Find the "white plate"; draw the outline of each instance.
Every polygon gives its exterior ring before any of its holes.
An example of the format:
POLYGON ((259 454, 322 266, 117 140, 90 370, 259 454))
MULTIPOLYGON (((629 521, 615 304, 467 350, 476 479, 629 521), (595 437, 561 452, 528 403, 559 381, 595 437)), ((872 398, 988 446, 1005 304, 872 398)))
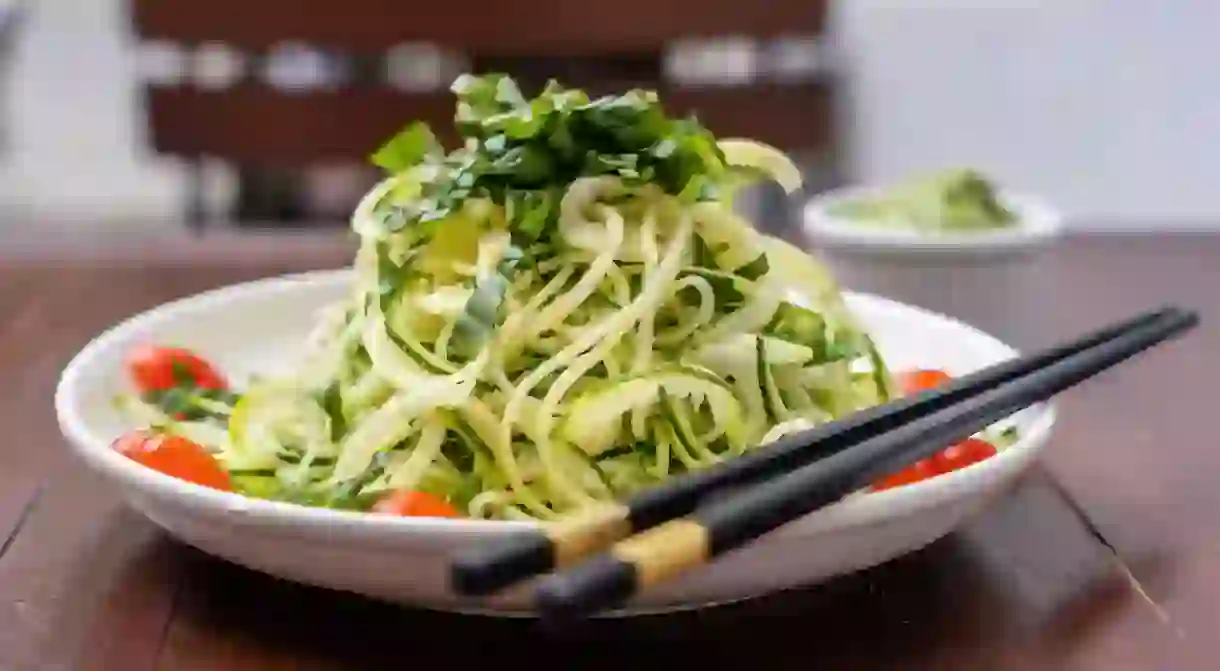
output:
POLYGON ((880 187, 851 187, 824 193, 810 200, 804 208, 804 228, 814 242, 827 249, 888 256, 932 257, 1003 256, 1041 249, 1059 237, 1062 231, 1062 215, 1048 204, 1032 196, 1002 190, 999 199, 1017 215, 1018 223, 1014 227, 968 233, 932 233, 906 229, 871 226, 838 218, 828 212, 835 203, 877 195, 880 187))
MULTIPOLYGON (((82 460, 116 486, 129 503, 171 534, 211 554, 290 580, 431 608, 524 615, 530 611, 529 591, 522 587, 488 600, 464 599, 450 592, 447 579, 447 557, 455 550, 524 528, 525 523, 387 517, 304 507, 246 498, 197 486, 154 472, 114 453, 108 446, 126 427, 110 400, 125 388, 121 357, 134 343, 174 343, 192 347, 240 381, 248 373, 285 369, 294 359, 319 307, 346 296, 351 276, 347 271, 326 271, 241 284, 170 303, 123 322, 91 342, 65 369, 55 396, 61 430, 82 460)), ((1024 439, 999 455, 966 469, 904 488, 854 497, 798 520, 748 548, 684 578, 642 594, 625 612, 673 610, 741 599, 814 582, 873 565, 918 548, 944 535, 1016 478, 1044 446, 1055 418, 1052 408, 1044 405, 1025 410, 1016 417, 1024 439)), ((896 367, 937 366, 959 374, 1008 358, 1015 352, 993 338, 957 321, 873 296, 849 295, 847 300, 896 367)))

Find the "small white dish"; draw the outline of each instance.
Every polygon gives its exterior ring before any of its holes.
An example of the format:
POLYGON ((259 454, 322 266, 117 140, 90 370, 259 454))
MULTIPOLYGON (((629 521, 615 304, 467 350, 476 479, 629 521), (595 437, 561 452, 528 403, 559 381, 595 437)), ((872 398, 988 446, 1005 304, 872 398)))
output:
POLYGON ((1002 190, 999 195, 1000 201, 1017 215, 1017 225, 1008 228, 970 232, 942 233, 869 225, 843 219, 829 212, 835 204, 873 196, 881 192, 881 187, 846 187, 821 194, 806 202, 803 214, 803 228, 817 246, 830 250, 863 254, 920 258, 971 257, 998 257, 1030 252, 1046 247, 1062 234, 1063 218, 1061 213, 1042 200, 1033 196, 1002 190))
MULTIPOLYGON (((82 461, 113 484, 133 507, 176 537, 208 553, 286 579, 428 608, 524 616, 532 612, 528 585, 486 600, 455 596, 448 584, 448 556, 458 550, 529 527, 527 523, 393 517, 311 508, 253 499, 200 487, 145 468, 111 451, 110 444, 127 427, 111 403, 113 396, 126 388, 121 364, 124 353, 136 343, 176 343, 194 348, 239 381, 250 373, 284 370, 295 358, 319 308, 347 295, 352 276, 348 271, 326 271, 239 284, 166 304, 122 322, 87 345, 66 367, 56 393, 56 408, 62 431, 82 461)), ((924 546, 945 534, 1011 484, 1045 446, 1055 417, 1051 405, 1038 405, 1015 416, 1023 439, 997 456, 959 471, 899 489, 851 497, 790 524, 752 545, 682 579, 645 592, 617 614, 685 609, 747 598, 815 582, 877 564, 924 546)), ((849 294, 846 300, 896 368, 942 367, 957 375, 1012 357, 1016 352, 994 338, 958 321, 874 296, 849 294)))

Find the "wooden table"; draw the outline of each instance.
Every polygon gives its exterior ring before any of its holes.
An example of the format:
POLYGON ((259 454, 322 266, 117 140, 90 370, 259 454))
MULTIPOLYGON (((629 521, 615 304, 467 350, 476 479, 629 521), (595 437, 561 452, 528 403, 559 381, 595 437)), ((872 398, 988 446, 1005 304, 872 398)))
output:
MULTIPOLYGON (((1212 394, 1220 374, 1220 333, 1211 317, 1220 281, 1220 237, 1074 238, 1047 256, 1037 272, 1044 341, 1073 334, 1148 305, 1173 300, 1203 309, 1204 325, 1194 334, 1065 395, 1060 424, 1046 459, 1012 493, 958 532, 909 557, 811 589, 689 615, 592 624, 572 631, 547 633, 531 622, 460 617, 417 611, 287 583, 223 563, 176 543, 138 516, 70 456, 56 427, 50 398, 60 369, 77 349, 110 323, 160 302, 219 285, 293 270, 344 265, 350 250, 346 243, 270 239, 164 240, 145 248, 33 251, 0 261, 0 413, 7 433, 0 454, 0 669, 403 669, 434 660, 454 669, 524 657, 533 668, 622 669, 645 664, 663 652, 692 669, 714 663, 784 669, 1215 669, 1220 648, 1220 452, 1214 445, 1212 394)), ((964 304, 954 310, 967 319, 985 306, 964 304)))

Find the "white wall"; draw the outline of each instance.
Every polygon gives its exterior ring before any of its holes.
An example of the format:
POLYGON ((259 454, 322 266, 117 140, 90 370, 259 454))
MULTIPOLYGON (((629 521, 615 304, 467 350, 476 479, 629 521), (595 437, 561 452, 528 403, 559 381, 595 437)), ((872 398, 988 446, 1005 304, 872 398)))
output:
POLYGON ((5 76, 4 115, 8 145, 0 161, 0 223, 60 220, 70 222, 96 222, 100 220, 121 220, 126 224, 161 221, 180 216, 184 179, 175 162, 151 158, 145 148, 144 122, 140 108, 124 0, 33 0, 21 25, 12 68, 5 76))
MULTIPOLYGON (((1068 209, 1081 225, 1220 226, 1220 3, 1216 0, 838 0, 833 6, 853 86, 850 142, 855 173, 863 179, 888 180, 930 166, 975 163, 1017 186, 1044 193, 1068 209)), ((172 162, 151 159, 146 149, 123 0, 36 0, 20 41, 5 101, 13 145, 0 160, 0 211, 26 213, 39 218, 157 220, 178 217, 183 175, 172 162)))
POLYGON ((1016 186, 1040 192, 1067 208, 1077 225, 1110 227, 1157 226, 1181 228, 1220 226, 1220 2, 1212 0, 845 0, 836 6, 843 53, 852 74, 851 141, 855 175, 863 179, 889 180, 928 166, 974 163, 1016 186))

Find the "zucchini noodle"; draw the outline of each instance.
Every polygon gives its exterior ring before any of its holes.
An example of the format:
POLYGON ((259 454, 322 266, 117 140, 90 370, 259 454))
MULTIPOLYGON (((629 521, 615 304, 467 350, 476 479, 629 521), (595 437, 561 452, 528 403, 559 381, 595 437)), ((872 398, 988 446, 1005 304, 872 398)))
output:
POLYGON ((444 499, 470 517, 482 519, 552 519, 618 498, 683 472, 708 467, 778 437, 887 400, 893 385, 877 352, 843 306, 837 288, 816 261, 759 232, 732 210, 727 193, 748 178, 772 178, 791 190, 799 187, 799 172, 773 148, 738 139, 722 146, 692 120, 668 119, 653 94, 638 92, 598 100, 555 86, 527 101, 505 77, 459 79, 457 123, 467 145, 446 155, 423 127, 410 126, 373 158, 392 173, 360 202, 350 224, 360 239, 351 295, 320 317, 310 352, 296 374, 253 382, 230 413, 217 411, 214 422, 177 422, 182 430, 203 438, 246 493, 300 503, 365 510, 390 490, 424 491, 444 499))

